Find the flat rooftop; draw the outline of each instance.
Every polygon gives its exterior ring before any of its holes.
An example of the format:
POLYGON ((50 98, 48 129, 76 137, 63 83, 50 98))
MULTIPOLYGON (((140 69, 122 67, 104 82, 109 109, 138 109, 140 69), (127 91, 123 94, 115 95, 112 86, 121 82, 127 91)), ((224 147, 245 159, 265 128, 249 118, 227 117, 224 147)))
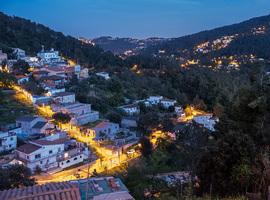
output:
MULTIPOLYGON (((86 179, 75 181, 73 182, 77 183, 80 191, 81 197, 82 200, 91 200, 95 198, 94 197, 101 195, 120 192, 127 192, 128 194, 128 190, 126 187, 122 182, 120 178, 106 177, 101 177, 99 178, 94 178, 86 179), (86 199, 86 192, 88 188, 88 198, 86 199), (87 185, 88 182, 88 187, 87 185)), ((134 199, 130 196, 132 198, 126 198, 129 199, 134 199)))

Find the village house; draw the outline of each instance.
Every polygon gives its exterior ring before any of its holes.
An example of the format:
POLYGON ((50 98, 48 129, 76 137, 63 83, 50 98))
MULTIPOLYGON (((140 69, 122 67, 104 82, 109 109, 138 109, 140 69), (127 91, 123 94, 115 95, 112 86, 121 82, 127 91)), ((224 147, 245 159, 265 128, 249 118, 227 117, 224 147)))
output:
POLYGON ((35 95, 31 95, 29 92, 29 96, 28 96, 32 103, 38 105, 42 104, 46 104, 46 102, 50 102, 51 101, 51 97, 45 96, 35 95))
POLYGON ((107 140, 114 140, 116 136, 116 134, 120 131, 119 124, 110 122, 108 121, 102 121, 96 124, 92 127, 88 127, 87 132, 89 136, 94 138, 94 139, 98 141, 107 140))
POLYGON ((65 88, 57 88, 51 87, 53 88, 49 87, 47 87, 43 89, 47 90, 46 96, 54 96, 55 94, 65 92, 65 88))
POLYGON ((2 50, 0 50, 0 64, 5 60, 7 60, 7 54, 2 52, 2 50))
POLYGON ((57 103, 64 104, 75 103, 75 94, 71 92, 59 92, 61 93, 56 93, 53 97, 54 102, 57 103))
POLYGON ((110 78, 109 74, 106 72, 100 72, 96 73, 96 75, 106 80, 109 80, 110 78))
POLYGON ((13 53, 19 61, 19 59, 22 59, 26 57, 26 55, 25 51, 19 48, 13 48, 13 53))
POLYGON ((120 147, 123 151, 136 144, 139 142, 139 138, 137 136, 136 132, 133 132, 127 129, 121 129, 121 132, 118 132, 115 137, 113 141, 115 146, 120 147))
POLYGON ((89 72, 88 68, 84 68, 80 71, 79 75, 79 79, 85 79, 89 78, 89 72))
POLYGON ((177 100, 173 100, 166 98, 163 97, 160 101, 160 103, 163 107, 167 109, 174 106, 177 102, 175 101, 177 100))
POLYGON ((42 79, 40 78, 44 77, 48 76, 49 72, 45 70, 37 70, 32 73, 34 78, 37 80, 42 79))
POLYGON ((218 118, 213 117, 213 115, 211 114, 207 114, 203 115, 196 116, 193 118, 193 122, 195 122, 197 124, 201 125, 205 128, 213 132, 214 130, 215 132, 215 126, 218 121, 218 118))
POLYGON ((2 127, 0 129, 0 152, 3 152, 12 150, 16 148, 17 146, 17 134, 20 134, 21 132, 21 128, 16 126, 16 124, 11 124, 10 126, 2 127))
POLYGON ((16 156, 14 152, 13 152, 9 154, 6 154, 0 157, 0 168, 5 169, 3 168, 7 168, 13 165, 23 164, 21 163, 23 162, 18 161, 16 158, 16 156))
POLYGON ((43 50, 45 49, 43 47, 42 50, 36 55, 40 58, 41 62, 46 63, 50 63, 59 62, 61 61, 61 57, 59 56, 59 52, 54 50, 52 47, 51 50, 47 51, 43 50))
POLYGON ((66 81, 65 77, 54 75, 50 76, 44 76, 39 79, 39 80, 41 83, 41 85, 50 85, 52 87, 57 87, 62 86, 60 87, 64 86, 64 85, 66 81))
POLYGON ((65 182, 59 182, 49 183, 42 185, 37 185, 0 191, 0 200, 13 200, 17 199, 24 200, 36 199, 43 200, 47 200, 51 199, 58 200, 103 200, 134 200, 134 198, 130 195, 128 190, 121 180, 120 178, 108 177, 94 177, 96 178, 83 179, 65 182), (9 195, 12 194, 12 197, 9 195))
POLYGON ((72 166, 82 162, 89 158, 90 153, 86 145, 75 140, 70 140, 66 134, 54 134, 56 135, 51 135, 41 139, 32 141, 26 144, 21 146, 16 149, 17 160, 21 161, 21 162, 33 172, 39 167, 42 171, 47 171, 52 169, 57 170, 55 169, 61 170, 72 166))
POLYGON ((151 104, 152 105, 158 105, 160 102, 162 98, 163 100, 163 97, 161 96, 150 96, 147 100, 147 102, 151 104))
POLYGON ((16 126, 21 128, 21 132, 17 133, 17 136, 22 139, 27 139, 33 136, 41 135, 46 133, 46 129, 50 128, 54 128, 54 125, 45 120, 45 119, 38 116, 23 116, 16 119, 16 126))
POLYGON ((138 105, 139 104, 131 104, 129 105, 125 105, 118 108, 122 110, 127 114, 130 115, 135 115, 140 113, 140 109, 138 105))
POLYGON ((25 75, 15 75, 15 77, 17 81, 18 84, 20 85, 25 83, 29 81, 29 77, 25 75))
POLYGON ((184 112, 183 108, 180 106, 175 106, 175 113, 178 115, 182 115, 184 112))
POLYGON ((69 114, 71 117, 71 124, 76 125, 83 125, 88 123, 91 122, 97 121, 99 118, 99 112, 91 110, 91 104, 75 103, 71 103, 73 104, 58 105, 56 104, 52 105, 53 111, 56 112, 61 112, 69 114))
POLYGON ((56 67, 49 66, 45 66, 47 67, 43 67, 38 70, 45 71, 49 72, 48 73, 48 76, 60 76, 65 78, 67 77, 65 71, 65 67, 61 66, 54 66, 56 67))
POLYGON ((130 195, 128 190, 121 180, 120 178, 108 177, 97 177, 93 178, 79 180, 71 181, 69 182, 76 184, 80 189, 82 200, 130 200, 134 200, 134 198, 130 195), (87 193, 88 194, 88 198, 86 199, 85 193, 86 194, 87 193))
POLYGON ((82 200, 80 193, 79 187, 75 184, 67 182, 57 182, 53 183, 49 183, 44 185, 37 185, 25 187, 17 188, 1 191, 0 192, 0 199, 3 200, 34 200, 82 200), (12 198, 11 196, 10 194, 12 194, 12 198))

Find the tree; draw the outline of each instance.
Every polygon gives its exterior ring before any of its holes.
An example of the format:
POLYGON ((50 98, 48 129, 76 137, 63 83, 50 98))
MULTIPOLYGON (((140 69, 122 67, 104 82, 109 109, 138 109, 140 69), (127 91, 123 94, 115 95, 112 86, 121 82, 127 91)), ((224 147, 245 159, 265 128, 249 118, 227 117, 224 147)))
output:
POLYGON ((71 118, 69 115, 70 114, 61 113, 63 112, 59 112, 54 114, 53 115, 53 119, 59 124, 66 124, 70 122, 71 118))
POLYGON ((194 100, 193 99, 193 104, 196 109, 202 110, 206 110, 207 108, 207 107, 203 100, 198 97, 198 96, 197 94, 194 100))
POLYGON ((141 149, 140 149, 143 156, 147 158, 150 158, 148 157, 152 154, 153 148, 152 144, 149 139, 150 138, 144 137, 142 137, 140 140, 141 149))
POLYGON ((22 165, 13 165, 3 169, 1 167, 0 172, 0 190, 4 190, 7 189, 20 187, 25 186, 31 186, 35 184, 35 179, 31 178, 31 173, 30 169, 22 165))
POLYGON ((224 109, 222 105, 218 103, 214 106, 213 111, 214 116, 215 116, 219 118, 221 117, 224 111, 224 109))
POLYGON ((111 113, 107 114, 106 118, 110 120, 112 122, 120 124, 122 119, 122 117, 119 113, 115 112, 109 112, 111 113))
POLYGON ((41 175, 42 170, 38 164, 35 168, 35 173, 39 175, 40 173, 41 175))
POLYGON ((23 60, 18 60, 17 62, 13 64, 12 69, 15 74, 25 74, 29 73, 29 69, 30 67, 28 63, 23 60))
POLYGON ((138 126, 142 131, 146 131, 147 132, 152 130, 152 128, 154 128, 158 126, 160 121, 159 116, 158 117, 157 113, 153 112, 151 112, 144 114, 139 117, 138 126))
POLYGON ((12 86, 14 84, 15 80, 15 78, 10 74, 5 72, 1 72, 0 70, 0 88, 4 87, 8 87, 7 88, 12 86))

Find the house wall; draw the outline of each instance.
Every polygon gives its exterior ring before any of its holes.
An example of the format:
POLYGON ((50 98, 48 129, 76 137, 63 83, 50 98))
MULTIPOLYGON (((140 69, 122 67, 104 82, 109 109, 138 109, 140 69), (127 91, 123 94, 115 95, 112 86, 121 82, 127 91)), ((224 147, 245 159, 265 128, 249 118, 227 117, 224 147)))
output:
POLYGON ((177 102, 171 101, 161 101, 162 106, 166 108, 168 108, 172 106, 175 106, 173 105, 177 102))
POLYGON ((100 134, 103 133, 105 133, 109 138, 109 139, 113 140, 115 137, 116 133, 120 132, 119 131, 119 125, 115 123, 110 123, 110 124, 101 128, 94 128, 95 133, 96 137, 96 138, 100 138, 100 134))
POLYGON ((38 165, 41 169, 45 171, 51 168, 56 167, 58 166, 57 159, 58 155, 64 152, 64 144, 58 144, 56 145, 45 145, 41 148, 29 154, 27 154, 23 152, 17 151, 17 153, 18 157, 22 159, 27 167, 31 169, 32 173, 34 171, 37 166, 38 165))
POLYGON ((45 120, 43 119, 38 117, 31 121, 21 121, 17 120, 16 122, 16 126, 21 127, 21 132, 18 132, 17 135, 19 137, 24 138, 28 137, 33 134, 35 133, 32 129, 32 128, 36 123, 40 121, 44 122, 45 120))
POLYGON ((163 97, 161 96, 151 96, 146 100, 148 100, 150 104, 155 105, 157 105, 163 97))
POLYGON ((124 112, 125 112, 129 115, 132 115, 140 113, 139 112, 139 111, 138 107, 133 107, 129 108, 123 108, 124 112))
POLYGON ((14 149, 17 147, 17 137, 15 132, 11 132, 7 131, 9 132, 0 132, 0 152, 7 151, 14 149))
POLYGON ((74 119, 75 123, 75 124, 79 125, 83 125, 88 123, 91 122, 97 121, 99 118, 99 113, 97 112, 91 112, 83 115, 77 116, 76 115, 74 119))
POLYGON ((75 165, 84 161, 85 158, 86 160, 86 156, 82 153, 83 154, 80 154, 76 156, 70 158, 62 161, 60 162, 59 163, 59 167, 63 169, 71 166, 75 165))

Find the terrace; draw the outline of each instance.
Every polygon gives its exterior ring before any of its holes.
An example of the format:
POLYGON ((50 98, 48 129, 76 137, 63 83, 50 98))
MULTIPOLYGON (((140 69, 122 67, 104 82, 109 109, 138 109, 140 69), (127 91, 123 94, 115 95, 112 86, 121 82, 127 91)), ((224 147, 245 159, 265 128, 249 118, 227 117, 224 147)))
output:
POLYGON ((78 184, 81 195, 81 199, 83 200, 102 199, 102 195, 106 195, 106 199, 113 199, 109 197, 114 193, 119 195, 117 199, 130 200, 134 199, 128 194, 128 190, 119 178, 107 177, 103 178, 94 178, 75 181, 74 182, 78 184), (127 198, 120 198, 122 194, 129 195, 129 197, 127 198))

